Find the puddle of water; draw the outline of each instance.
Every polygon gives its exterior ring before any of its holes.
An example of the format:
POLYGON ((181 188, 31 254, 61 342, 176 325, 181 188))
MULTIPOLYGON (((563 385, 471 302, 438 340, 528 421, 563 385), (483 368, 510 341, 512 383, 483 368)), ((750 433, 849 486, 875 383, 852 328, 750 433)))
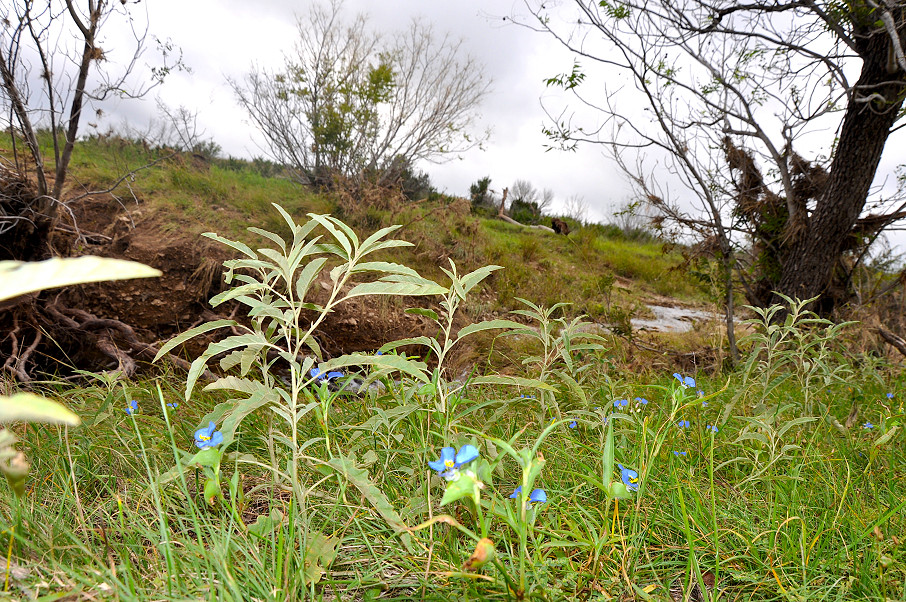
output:
POLYGON ((663 332, 675 332, 679 333, 691 331, 695 322, 709 320, 715 318, 712 313, 699 310, 655 305, 648 305, 649 309, 656 315, 653 319, 631 319, 633 329, 663 332))

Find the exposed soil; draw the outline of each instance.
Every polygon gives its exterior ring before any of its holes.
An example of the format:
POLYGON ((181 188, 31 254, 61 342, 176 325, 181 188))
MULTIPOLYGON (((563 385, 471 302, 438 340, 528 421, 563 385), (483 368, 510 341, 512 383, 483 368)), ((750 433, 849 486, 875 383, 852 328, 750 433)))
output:
MULTIPOLYGON (((72 255, 88 254, 137 261, 161 270, 163 277, 81 285, 45 292, 22 303, 0 321, 0 333, 13 331, 12 317, 17 316, 17 326, 38 321, 46 334, 21 370, 32 377, 32 372, 60 373, 72 368, 94 371, 121 368, 140 371, 151 368, 149 361, 157 347, 176 334, 207 320, 230 317, 243 321, 243 307, 227 304, 213 309, 207 301, 224 288, 222 262, 233 256, 233 251, 197 235, 165 228, 162 217, 141 204, 128 210, 112 198, 95 197, 78 203, 74 208, 81 240, 74 233, 69 240, 57 240, 79 250, 72 255)), ((350 352, 372 350, 391 340, 418 335, 435 335, 435 327, 424 317, 405 313, 405 307, 424 305, 420 298, 357 297, 339 306, 314 333, 326 358, 350 352)), ((190 342, 176 354, 191 361, 208 343, 225 335, 223 330, 190 342)), ((313 286, 311 302, 325 302, 330 288, 325 270, 313 286)), ((0 338, 0 355, 7 359, 11 349, 8 335, 0 338)), ((19 354, 31 338, 20 335, 16 343, 19 354)))

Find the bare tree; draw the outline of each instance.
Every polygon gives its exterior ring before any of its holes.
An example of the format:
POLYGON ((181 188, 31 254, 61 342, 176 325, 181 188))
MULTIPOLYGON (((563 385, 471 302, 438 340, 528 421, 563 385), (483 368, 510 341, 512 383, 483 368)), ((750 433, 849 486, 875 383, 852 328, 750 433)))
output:
MULTIPOLYGON (((130 85, 130 77, 145 47, 147 29, 138 29, 133 14, 135 2, 102 0, 11 0, 0 3, 3 26, 0 30, 0 99, 7 111, 16 167, 21 174, 27 168, 34 171, 37 196, 20 212, 5 206, 3 220, 32 223, 39 233, 38 239, 49 242, 59 213, 72 155, 82 120, 90 108, 100 115, 98 104, 112 95, 131 97, 140 96, 159 83, 170 69, 167 65, 152 69, 150 81, 130 85), (108 60, 107 51, 100 44, 100 34, 108 26, 130 28, 136 41, 131 56, 117 65, 108 60), (42 131, 47 131, 50 139, 50 153, 42 143, 42 131), (24 155, 18 151, 20 138, 26 147, 24 155)), ((162 44, 163 53, 173 52, 172 45, 162 44)))
POLYGON ((509 197, 510 195, 512 201, 518 201, 527 204, 536 203, 539 198, 539 191, 527 180, 517 179, 510 188, 509 197))
POLYGON ((839 284, 847 282, 851 268, 842 259, 860 241, 906 215, 897 197, 879 198, 873 215, 865 215, 866 201, 889 136, 897 131, 906 92, 906 5, 886 0, 860 0, 845 4, 807 0, 737 3, 726 0, 596 3, 575 0, 572 13, 527 0, 531 16, 522 23, 552 34, 583 60, 629 76, 635 90, 605 89, 605 94, 585 95, 588 72, 577 62, 571 72, 549 79, 605 118, 597 127, 584 127, 561 113, 547 132, 567 146, 584 141, 607 144, 639 190, 659 211, 662 224, 696 234, 703 250, 709 250, 724 265, 728 327, 732 331, 732 272, 741 266, 751 269, 737 272, 749 301, 762 306, 774 301, 772 290, 800 299, 824 294, 825 310, 840 300, 839 284), (804 152, 803 148, 821 148, 822 136, 831 158, 804 152), (683 194, 666 194, 666 185, 682 184, 683 194), (854 67, 862 69, 856 82, 848 78, 854 67), (626 108, 642 104, 644 113, 626 108), (694 198, 698 208, 684 210, 694 198))
POLYGON ((182 152, 193 152, 209 158, 216 157, 220 151, 220 146, 212 139, 206 136, 206 130, 198 126, 198 110, 192 110, 182 105, 173 109, 159 98, 156 102, 158 111, 163 118, 163 122, 158 129, 158 145, 163 146, 168 146, 182 152))
POLYGON ((294 169, 298 180, 308 183, 322 183, 333 173, 356 177, 365 172, 381 175, 401 158, 411 164, 421 160, 441 161, 475 146, 487 137, 473 133, 478 105, 489 90, 489 82, 477 60, 462 54, 461 43, 447 36, 437 37, 429 25, 414 19, 407 30, 383 37, 372 31, 364 14, 344 22, 341 2, 335 0, 328 6, 314 4, 307 17, 298 19, 298 41, 283 70, 275 73, 256 67, 241 81, 229 81, 238 99, 266 139, 267 150, 274 159, 294 169))
POLYGON ((565 206, 565 212, 566 216, 578 222, 579 224, 584 225, 587 219, 588 213, 588 203, 582 195, 577 194, 573 194, 566 199, 565 206))

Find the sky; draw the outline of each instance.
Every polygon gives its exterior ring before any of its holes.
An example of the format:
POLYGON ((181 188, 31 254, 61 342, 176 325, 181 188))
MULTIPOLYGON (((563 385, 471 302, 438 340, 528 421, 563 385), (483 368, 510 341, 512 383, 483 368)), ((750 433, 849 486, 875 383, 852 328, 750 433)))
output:
MULTIPOLYGON (((411 18, 420 17, 434 24, 436 33, 448 33, 463 40, 462 50, 479 59, 492 82, 491 90, 479 108, 479 127, 491 129, 487 143, 443 164, 420 164, 440 191, 467 197, 470 183, 489 175, 497 192, 523 178, 540 190, 547 188, 555 192, 554 212, 563 211, 565 200, 574 195, 585 199, 590 221, 611 221, 614 212, 633 197, 630 183, 600 145, 585 145, 572 152, 549 150, 541 127, 550 124, 544 105, 556 115, 563 108, 580 109, 567 95, 545 86, 544 79, 570 71, 576 57, 552 37, 513 24, 507 16, 525 11, 521 0, 394 0, 390 1, 346 0, 343 8, 349 17, 364 11, 377 31, 390 32, 405 26, 411 18)), ((172 107, 183 106, 198 113, 198 125, 223 148, 223 154, 247 158, 265 155, 263 139, 235 99, 226 78, 240 78, 255 65, 280 70, 296 39, 296 15, 306 15, 312 2, 281 0, 154 0, 135 5, 147 11, 150 34, 178 45, 191 72, 171 72, 165 83, 143 99, 118 101, 106 106, 108 124, 119 120, 139 129, 159 116, 156 97, 172 107)), ((891 186, 893 170, 904 154, 896 149, 903 136, 889 144, 876 180, 891 186)), ((630 84, 620 74, 599 74, 582 87, 585 95, 630 84)), ((128 46, 127 32, 111 30, 103 47, 128 46)), ((627 95, 623 111, 649 119, 627 95)), ((898 233, 893 242, 906 250, 906 233, 898 233)), ((667 174, 659 173, 667 187, 678 191, 667 174)), ((155 59, 149 50, 143 58, 147 64, 155 59)), ((823 135, 825 144, 834 138, 823 135)))
MULTIPOLYGON (((630 186, 601 148, 586 147, 572 153, 544 148, 548 141, 541 131, 546 122, 541 100, 562 105, 562 96, 545 85, 543 80, 571 69, 574 57, 550 37, 512 24, 502 18, 518 9, 521 3, 466 0, 451 2, 400 0, 379 3, 362 0, 346 0, 344 9, 349 16, 364 11, 377 30, 390 32, 417 15, 434 23, 437 33, 447 32, 463 40, 463 48, 481 61, 493 85, 478 112, 480 129, 490 128, 490 138, 481 149, 474 149, 442 164, 423 163, 418 167, 427 172, 436 188, 450 194, 467 196, 470 183, 489 175, 496 192, 518 179, 529 180, 538 190, 549 188, 555 192, 555 208, 572 195, 582 196, 588 205, 588 219, 607 222, 616 207, 630 197, 630 186)), ((144 99, 116 102, 107 109, 108 121, 118 119, 144 125, 157 116, 156 96, 172 107, 183 106, 198 111, 198 124, 223 148, 225 154, 247 158, 265 155, 262 138, 234 98, 226 77, 241 78, 254 64, 279 69, 295 40, 295 14, 306 14, 310 2, 271 0, 242 1, 234 0, 155 0, 147 3, 151 34, 179 45, 191 73, 171 72, 164 84, 144 99)), ((146 63, 153 58, 149 51, 146 63)))

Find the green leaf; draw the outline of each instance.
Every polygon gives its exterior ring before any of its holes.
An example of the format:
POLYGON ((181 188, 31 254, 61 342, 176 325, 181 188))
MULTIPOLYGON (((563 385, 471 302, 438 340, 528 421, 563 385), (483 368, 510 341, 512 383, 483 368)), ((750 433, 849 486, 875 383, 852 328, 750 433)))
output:
POLYGON ((527 387, 551 391, 557 391, 554 387, 540 380, 520 377, 501 375, 489 375, 473 378, 468 383, 472 385, 479 385, 488 384, 493 385, 516 386, 527 387))
POLYGON ((471 497, 474 501, 474 496, 476 488, 476 482, 475 478, 465 472, 460 472, 458 479, 448 482, 444 494, 440 503, 440 507, 466 497, 471 497))
POLYGON ((430 309, 426 308, 417 308, 409 308, 405 310, 405 313, 423 316, 428 318, 434 321, 439 321, 439 317, 436 312, 430 309))
POLYGON ((35 422, 76 426, 80 424, 80 420, 78 416, 59 403, 31 393, 15 393, 11 397, 0 396, 0 423, 23 421, 24 422, 35 422))
POLYGON ((487 330, 498 329, 522 328, 524 326, 514 321, 503 319, 492 320, 484 321, 468 325, 464 327, 458 332, 457 339, 458 340, 475 333, 487 330))
POLYGON ((404 265, 390 262, 363 262, 355 265, 352 270, 352 273, 371 272, 380 272, 392 274, 406 275, 416 278, 422 278, 415 270, 404 265))
POLYGON ((250 232, 257 234, 274 242, 279 246, 281 250, 285 253, 286 249, 286 242, 278 235, 262 229, 255 227, 249 227, 246 229, 250 232))
POLYGON ((215 320, 198 326, 182 333, 173 338, 164 345, 156 355, 152 362, 156 362, 174 348, 188 340, 198 335, 221 328, 238 325, 238 322, 231 320, 215 320))
POLYGON ((382 279, 377 281, 359 284, 347 293, 344 299, 348 299, 359 296, 376 295, 417 296, 426 295, 441 295, 447 292, 446 288, 426 279, 422 282, 393 282, 382 279))
POLYGON ((352 255, 352 246, 348 237, 342 232, 337 229, 329 215, 321 215, 309 213, 308 216, 323 226, 340 245, 345 253, 337 253, 342 257, 348 261, 352 255))
POLYGON ((256 253, 249 247, 243 243, 238 241, 233 241, 220 236, 212 232, 208 232, 201 235, 226 245, 242 253, 252 259, 257 259, 258 257, 256 253))
POLYGON ((895 435, 898 430, 899 425, 893 427, 875 441, 873 445, 876 447, 882 446, 888 443, 895 435))
POLYGON ((296 281, 296 299, 300 301, 304 300, 315 277, 319 274, 327 260, 326 258, 320 257, 314 259, 305 266, 300 273, 296 281))
POLYGON ((356 487, 372 505, 393 530, 399 534, 404 545, 411 554, 414 550, 411 538, 404 523, 384 493, 369 479, 367 470, 356 467, 353 461, 345 456, 339 455, 329 460, 329 465, 356 487))
POLYGON ((603 456, 603 485, 609 488, 609 481, 613 474, 614 460, 613 422, 612 416, 607 422, 607 429, 605 437, 603 456))
POLYGON ((254 523, 248 526, 248 532, 262 538, 274 531, 276 527, 281 526, 284 516, 277 508, 272 508, 269 515, 259 515, 254 523))
POLYGON ((406 373, 420 381, 427 383, 431 380, 427 373, 427 367, 425 363, 411 360, 395 355, 370 355, 353 353, 330 360, 318 366, 319 370, 325 372, 348 366, 369 365, 381 369, 390 369, 406 373))
POLYGON ((370 247, 372 246, 385 236, 402 227, 401 225, 390 225, 392 226, 385 227, 375 232, 367 238, 361 243, 360 248, 363 254, 371 253, 370 247))
POLYGON ((625 484, 620 481, 612 481, 608 487, 608 492, 610 497, 618 499, 629 499, 632 497, 631 493, 625 484))
POLYGON ((272 402, 276 403, 278 399, 277 392, 262 385, 259 389, 254 390, 249 397, 244 399, 232 399, 219 404, 203 418, 202 423, 207 424, 213 422, 220 425, 219 429, 223 435, 224 439, 223 446, 229 445, 233 441, 235 433, 240 423, 249 415, 258 409, 272 402))
POLYGON ((54 258, 38 262, 0 261, 0 301, 16 297, 27 293, 75 284, 113 280, 154 277, 161 276, 163 272, 140 263, 116 259, 90 256, 73 258, 54 258))
POLYGON ((200 450, 195 454, 185 463, 187 466, 196 465, 206 467, 215 468, 220 464, 221 453, 219 448, 209 447, 200 450))
POLYGON ((204 498, 207 504, 213 505, 216 498, 221 497, 221 487, 219 481, 216 477, 211 477, 206 480, 204 487, 204 498))
POLYGON ((318 532, 309 532, 307 536, 305 551, 303 557, 305 586, 310 586, 318 583, 336 556, 339 539, 334 537, 327 537, 318 532))
POLYGON ((503 266, 493 265, 487 265, 489 266, 484 266, 464 276, 460 279, 460 283, 464 292, 467 293, 478 284, 496 270, 503 269, 503 266))

